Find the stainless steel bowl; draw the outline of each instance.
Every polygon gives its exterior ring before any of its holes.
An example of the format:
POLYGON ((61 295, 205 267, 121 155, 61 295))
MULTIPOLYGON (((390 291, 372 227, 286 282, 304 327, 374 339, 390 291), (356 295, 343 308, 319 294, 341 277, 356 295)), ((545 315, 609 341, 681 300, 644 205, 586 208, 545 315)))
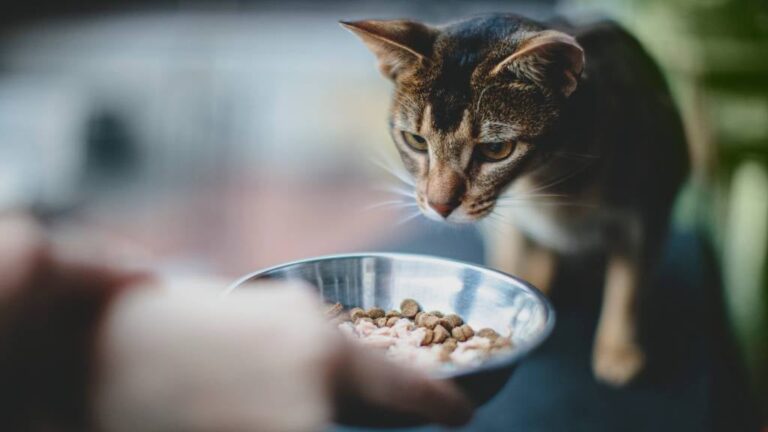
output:
MULTIPOLYGON (((509 379, 517 362, 528 354, 545 340, 552 330, 555 320, 554 310, 545 297, 528 283, 517 278, 491 269, 458 261, 428 256, 384 253, 363 253, 312 258, 280 265, 246 275, 231 286, 229 290, 253 287, 250 282, 268 279, 300 279, 314 286, 325 302, 340 302, 346 307, 380 307, 386 310, 398 308, 404 298, 414 298, 426 309, 457 313, 476 329, 490 326, 502 335, 511 332, 514 348, 509 352, 493 356, 479 366, 433 372, 434 378, 454 380, 477 405, 482 405, 495 395, 509 379)), ((360 421, 382 423, 361 417, 360 421)), ((413 423, 406 420, 395 423, 413 423)))

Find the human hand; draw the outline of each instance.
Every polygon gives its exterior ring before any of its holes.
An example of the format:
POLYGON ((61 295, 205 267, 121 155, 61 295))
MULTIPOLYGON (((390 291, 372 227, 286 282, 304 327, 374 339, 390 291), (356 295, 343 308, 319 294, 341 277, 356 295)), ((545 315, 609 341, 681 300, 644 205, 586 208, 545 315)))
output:
POLYGON ((105 432, 140 431, 308 431, 321 429, 333 419, 354 418, 356 407, 365 406, 396 415, 404 415, 449 425, 465 423, 471 414, 470 404, 452 384, 430 379, 418 372, 395 365, 384 358, 347 341, 326 322, 317 299, 302 287, 282 283, 275 286, 241 290, 222 298, 213 290, 165 290, 159 287, 133 290, 116 302, 101 335, 101 371, 96 396, 97 420, 105 432))
MULTIPOLYGON (((92 248, 80 245, 78 254, 68 247, 55 247, 43 230, 26 217, 3 217, 0 221, 0 300, 36 292, 34 304, 45 305, 46 314, 71 314, 73 302, 89 301, 98 291, 117 292, 98 324, 95 358, 86 362, 93 367, 90 393, 91 413, 100 429, 106 432, 178 431, 292 431, 317 430, 333 419, 360 421, 362 407, 374 409, 366 413, 408 416, 449 425, 466 422, 472 408, 452 384, 429 379, 417 371, 403 368, 343 339, 324 319, 317 299, 302 288, 286 285, 239 291, 223 299, 219 294, 220 281, 188 281, 170 284, 104 261, 103 254, 89 252, 92 248)), ((83 384, 84 377, 66 376, 67 367, 45 368, 55 374, 44 380, 50 390, 60 390, 83 384)), ((56 338, 57 329, 41 324, 49 336, 28 333, 25 326, 14 330, 23 340, 56 338)), ((36 352, 58 344, 32 342, 40 347, 31 355, 39 359, 50 358, 54 365, 59 352, 36 352)), ((22 320, 32 326, 40 317, 30 316, 22 320)), ((21 352, 19 360, 27 364, 32 359, 21 352)), ((87 358, 90 354, 84 351, 76 358, 87 358)))

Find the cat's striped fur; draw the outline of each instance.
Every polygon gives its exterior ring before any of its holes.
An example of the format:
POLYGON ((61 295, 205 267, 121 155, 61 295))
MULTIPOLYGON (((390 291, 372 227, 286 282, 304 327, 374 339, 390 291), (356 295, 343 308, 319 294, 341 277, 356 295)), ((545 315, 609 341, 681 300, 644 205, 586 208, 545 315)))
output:
POLYGON ((622 384, 635 377, 645 364, 644 352, 637 342, 636 301, 664 235, 674 197, 687 173, 687 152, 681 122, 659 70, 633 37, 612 22, 583 27, 541 24, 516 15, 499 15, 473 18, 437 27, 406 20, 342 22, 378 56, 381 72, 395 84, 390 115, 392 135, 405 166, 416 180, 418 205, 428 217, 455 222, 473 222, 495 212, 512 221, 515 228, 501 227, 508 232, 487 237, 492 265, 524 277, 546 292, 560 260, 596 248, 608 253, 603 309, 595 340, 593 364, 597 376, 608 383, 622 384), (485 155, 495 149, 512 149, 503 159, 489 160, 485 155), (556 195, 560 205, 533 195, 556 195), (527 200, 524 205, 504 205, 510 200, 527 200), (415 148, 413 141, 425 143, 426 149, 415 148))

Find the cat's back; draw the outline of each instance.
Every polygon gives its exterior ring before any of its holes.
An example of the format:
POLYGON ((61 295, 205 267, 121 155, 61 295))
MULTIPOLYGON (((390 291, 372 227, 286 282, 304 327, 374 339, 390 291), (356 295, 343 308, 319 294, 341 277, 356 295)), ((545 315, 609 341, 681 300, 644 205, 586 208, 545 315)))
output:
POLYGON ((663 93, 667 93, 667 84, 658 65, 641 44, 632 34, 617 22, 610 20, 600 20, 578 25, 555 24, 555 26, 563 26, 565 30, 572 34, 584 49, 586 61, 585 76, 589 79, 594 76, 598 77, 604 84, 628 86, 638 90, 652 88, 663 93))
POLYGON ((590 110, 594 115, 591 120, 608 163, 605 175, 606 193, 617 202, 632 199, 648 211, 666 213, 688 172, 688 157, 686 140, 681 119, 661 69, 636 38, 616 22, 603 20, 567 29, 584 48, 586 60, 584 81, 590 110))

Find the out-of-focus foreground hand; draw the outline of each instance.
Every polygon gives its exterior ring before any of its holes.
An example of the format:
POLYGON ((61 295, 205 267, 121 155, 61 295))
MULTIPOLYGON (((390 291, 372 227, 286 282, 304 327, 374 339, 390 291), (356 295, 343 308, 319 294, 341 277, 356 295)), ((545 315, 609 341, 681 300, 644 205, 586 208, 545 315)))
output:
POLYGON ((302 286, 277 284, 220 296, 221 281, 193 281, 171 284, 103 261, 104 255, 83 244, 78 247, 54 247, 44 232, 28 218, 4 216, 0 218, 0 305, 21 297, 31 308, 10 309, 17 320, 4 316, 2 324, 21 323, 0 331, 8 343, 9 364, 26 372, 14 379, 12 370, 0 371, 0 377, 13 378, 13 391, 9 386, 3 409, 25 413, 17 422, 45 420, 50 430, 66 429, 80 407, 72 398, 89 397, 90 406, 84 407, 101 432, 318 431, 339 415, 349 414, 350 402, 362 402, 386 412, 405 414, 452 426, 468 421, 472 407, 450 383, 431 380, 415 371, 402 368, 347 341, 325 321, 319 300, 302 286), (79 311, 96 312, 91 306, 81 310, 81 304, 91 303, 105 291, 104 312, 86 321, 97 327, 95 344, 80 339, 73 324, 79 311), (89 376, 68 376, 82 358, 93 373, 89 376), (84 393, 74 387, 87 384, 92 387, 84 393), (34 381, 28 390, 19 387, 34 381), (60 396, 49 397, 54 389, 60 396), (59 360, 69 359, 66 367, 59 360), (76 354, 76 350, 94 350, 76 354))
POLYGON ((161 287, 131 290, 118 298, 101 332, 101 368, 96 395, 97 422, 105 432, 170 431, 200 432, 213 431, 320 431, 344 408, 339 401, 360 400, 389 412, 398 412, 449 425, 466 423, 472 413, 469 403, 451 384, 428 379, 419 373, 393 365, 385 359, 345 341, 324 319, 318 300, 303 287, 282 283, 239 291, 222 298, 213 290, 165 290, 161 287))

